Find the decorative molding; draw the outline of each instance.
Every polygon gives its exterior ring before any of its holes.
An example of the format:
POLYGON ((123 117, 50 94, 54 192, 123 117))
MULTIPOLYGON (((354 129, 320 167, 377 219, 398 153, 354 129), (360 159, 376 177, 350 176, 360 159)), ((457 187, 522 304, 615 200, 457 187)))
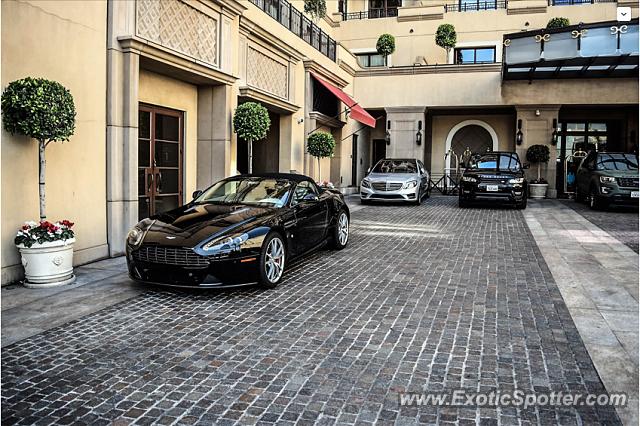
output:
POLYGON ((288 114, 289 113, 293 113, 299 110, 299 106, 280 98, 274 96, 268 93, 252 87, 244 86, 239 89, 240 96, 248 98, 265 104, 271 107, 275 112, 288 114))
POLYGON ((308 118, 316 120, 317 124, 326 126, 332 128, 341 128, 347 123, 345 122, 333 117, 330 117, 320 112, 316 111, 311 111, 308 118))
POLYGON ((352 76, 352 77, 356 75, 356 70, 350 66, 350 65, 343 61, 339 59, 338 62, 339 67, 345 71, 350 75, 352 76))
POLYGON ((421 20, 439 20, 444 18, 444 11, 440 13, 434 13, 422 14, 403 16, 398 16, 397 19, 398 22, 423 21, 421 20))
POLYGON ((266 31, 259 25, 254 23, 247 18, 243 16, 240 22, 240 33, 246 35, 247 38, 260 44, 277 54, 291 61, 295 64, 299 61, 303 59, 305 55, 301 52, 282 41, 281 39, 266 31))
POLYGON ((181 1, 136 0, 136 35, 143 39, 157 43, 172 50, 182 53, 215 67, 219 67, 219 20, 195 7, 181 1))
POLYGON ((247 84, 284 99, 288 99, 288 83, 289 79, 288 70, 288 64, 280 62, 259 50, 249 45, 247 49, 247 59, 246 63, 247 79, 247 84))
POLYGON ((532 7, 514 8, 507 8, 507 15, 528 14, 542 13, 546 13, 547 11, 547 6, 540 6, 536 7, 532 7))
POLYGON ((338 85, 340 88, 344 88, 349 82, 336 74, 330 71, 323 67, 315 61, 310 59, 303 60, 303 63, 306 71, 312 71, 317 74, 324 78, 333 84, 338 85))
POLYGON ((356 77, 392 76, 397 75, 433 74, 440 73, 464 73, 487 72, 501 72, 502 63, 494 63, 492 64, 462 65, 436 65, 414 66, 403 66, 388 68, 383 68, 369 69, 361 71, 356 71, 356 77))

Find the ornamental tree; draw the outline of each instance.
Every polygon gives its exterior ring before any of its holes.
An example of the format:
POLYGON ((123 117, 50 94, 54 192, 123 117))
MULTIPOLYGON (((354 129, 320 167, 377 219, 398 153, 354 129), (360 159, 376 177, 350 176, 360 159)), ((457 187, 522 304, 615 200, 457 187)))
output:
POLYGON ((310 135, 307 142, 307 152, 311 155, 317 158, 318 164, 318 179, 321 180, 320 167, 320 159, 333 156, 336 144, 335 140, 332 134, 325 132, 318 132, 310 135))
POLYGON ((39 148, 39 203, 40 217, 43 221, 46 217, 46 203, 45 186, 46 166, 45 149, 52 142, 59 142, 68 141, 70 136, 74 134, 76 113, 73 98, 69 90, 57 82, 44 79, 27 77, 10 83, 3 92, 1 98, 1 106, 4 129, 11 134, 20 134, 37 140, 39 148))
POLYGON ((304 12, 309 14, 315 22, 320 19, 326 15, 326 0, 304 0, 304 12))
POLYGON ((555 17, 551 19, 550 19, 547 24, 546 29, 557 29, 566 27, 570 25, 570 22, 568 18, 562 17, 555 17))
POLYGON ((235 133, 248 144, 248 172, 252 174, 252 143, 266 138, 271 123, 267 109, 261 104, 253 102, 246 102, 238 106, 233 117, 233 124, 235 133))
POLYGON ((385 63, 386 65, 387 56, 391 54, 395 51, 395 38, 390 34, 381 34, 376 43, 376 48, 377 52, 385 58, 385 63))
POLYGON ((540 167, 541 163, 547 163, 550 158, 550 151, 548 146, 539 144, 537 145, 533 145, 528 148, 526 154, 526 159, 531 163, 537 164, 537 179, 535 183, 545 183, 541 178, 541 174, 540 167))
POLYGON ((454 48, 457 42, 457 36, 454 25, 445 23, 440 25, 437 29, 435 36, 435 41, 438 46, 446 50, 448 56, 451 49, 454 48))

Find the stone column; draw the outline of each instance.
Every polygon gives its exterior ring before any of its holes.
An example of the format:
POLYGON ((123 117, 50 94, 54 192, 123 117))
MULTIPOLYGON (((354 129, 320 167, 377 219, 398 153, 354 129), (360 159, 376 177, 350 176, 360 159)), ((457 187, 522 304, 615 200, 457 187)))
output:
POLYGON ((425 126, 425 115, 426 107, 392 107, 390 108, 385 108, 387 121, 391 121, 390 136, 390 145, 387 146, 387 157, 392 158, 414 158, 424 160, 425 126), (417 145, 416 140, 416 134, 419 128, 419 122, 422 122, 422 141, 421 145, 417 145))
MULTIPOLYGON (((547 197, 552 198, 557 198, 556 181, 556 167, 557 151, 556 147, 550 143, 553 131, 553 120, 558 118, 560 105, 545 105, 543 106, 516 106, 516 120, 523 120, 522 125, 523 141, 521 145, 516 145, 516 150, 522 162, 526 164, 526 152, 529 147, 537 144, 549 146, 550 152, 550 159, 548 163, 541 165, 541 177, 545 178, 549 184, 547 193, 547 197)), ((537 165, 532 164, 530 169, 527 172, 527 179, 531 180, 537 178, 537 165)), ((516 132, 518 131, 516 121, 516 132)))
MULTIPOLYGON (((295 124, 293 114, 279 114, 279 172, 288 173, 296 169, 293 158, 294 152, 294 137, 293 132, 295 124)), ((277 123, 272 123, 273 125, 277 123)))

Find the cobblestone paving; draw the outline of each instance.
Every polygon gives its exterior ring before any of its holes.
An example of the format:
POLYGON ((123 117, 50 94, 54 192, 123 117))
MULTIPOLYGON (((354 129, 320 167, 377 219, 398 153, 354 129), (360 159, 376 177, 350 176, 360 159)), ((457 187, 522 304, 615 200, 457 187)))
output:
POLYGON ((403 391, 435 391, 464 388, 471 391, 510 390, 605 392, 550 274, 518 210, 457 209, 455 197, 434 197, 420 207, 374 206, 355 212, 350 246, 339 252, 322 251, 293 267, 276 290, 247 289, 228 292, 177 292, 153 289, 139 297, 2 349, 2 424, 108 424, 230 424, 275 423, 361 424, 384 423, 409 424, 619 424, 613 409, 532 407, 525 410, 512 408, 399 407, 398 394, 403 391))
POLYGON ((607 232, 637 253, 639 252, 639 243, 638 232, 639 234, 638 208, 628 207, 613 207, 603 211, 598 211, 592 210, 585 204, 576 202, 572 200, 562 200, 563 204, 567 205, 591 222, 607 232))

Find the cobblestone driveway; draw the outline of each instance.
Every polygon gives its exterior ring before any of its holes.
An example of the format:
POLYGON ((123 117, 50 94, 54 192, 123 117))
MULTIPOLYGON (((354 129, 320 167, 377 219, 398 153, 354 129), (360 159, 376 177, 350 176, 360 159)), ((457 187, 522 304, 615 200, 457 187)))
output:
POLYGON ((351 245, 341 252, 322 251, 293 268, 275 291, 252 289, 229 292, 184 293, 152 289, 144 295, 2 349, 2 423, 105 424, 117 418, 118 424, 267 423, 370 423, 374 422, 462 424, 535 424, 618 423, 613 409, 526 409, 399 407, 398 392, 466 388, 470 390, 552 390, 605 392, 549 272, 518 210, 457 209, 455 197, 434 197, 420 207, 372 206, 354 213, 351 245))

